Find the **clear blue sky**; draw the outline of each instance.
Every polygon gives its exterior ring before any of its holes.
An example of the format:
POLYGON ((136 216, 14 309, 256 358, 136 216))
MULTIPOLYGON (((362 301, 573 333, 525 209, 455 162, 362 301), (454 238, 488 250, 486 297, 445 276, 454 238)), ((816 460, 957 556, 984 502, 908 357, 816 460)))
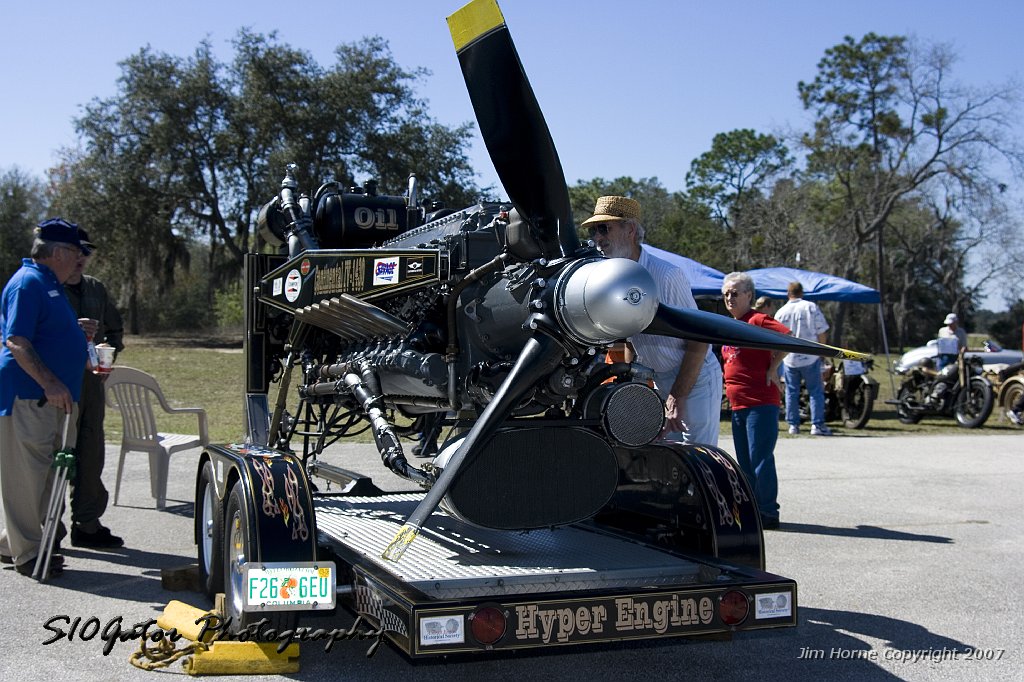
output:
MULTIPOLYGON (((923 41, 949 43, 961 58, 952 72, 961 81, 974 85, 997 84, 1019 76, 1024 66, 1024 4, 1016 0, 846 0, 613 1, 498 0, 556 143, 568 183, 596 177, 657 177, 668 190, 681 190, 691 161, 709 148, 713 134, 739 128, 770 132, 807 125, 796 92, 797 82, 814 78, 817 61, 846 35, 911 35, 923 41)), ((276 30, 283 42, 308 50, 324 66, 333 63, 333 47, 369 35, 384 36, 402 67, 427 67, 432 73, 418 92, 429 100, 432 115, 450 126, 473 118, 445 20, 464 0, 392 0, 273 2, 262 0, 178 0, 174 2, 48 1, 4 2, 4 37, 0 42, 5 88, 0 114, 0 170, 15 166, 40 176, 55 160, 54 149, 75 143, 72 120, 91 99, 115 94, 120 61, 147 45, 157 51, 186 56, 206 37, 225 61, 232 53, 230 41, 243 25, 263 34, 276 30)), ((477 138, 471 157, 482 185, 498 183, 482 143, 477 138)))

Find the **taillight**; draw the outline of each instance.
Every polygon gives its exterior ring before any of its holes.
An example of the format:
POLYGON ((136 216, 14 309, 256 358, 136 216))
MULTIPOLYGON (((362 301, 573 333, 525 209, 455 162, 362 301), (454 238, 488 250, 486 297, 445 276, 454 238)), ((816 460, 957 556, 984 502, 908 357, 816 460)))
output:
POLYGON ((749 602, 746 596, 738 591, 732 590, 723 594, 719 600, 719 614, 723 623, 727 625, 733 626, 741 624, 747 617, 749 610, 749 602))
POLYGON ((482 644, 491 645, 500 640, 506 629, 506 619, 502 610, 492 606, 486 606, 478 609, 469 616, 470 627, 473 637, 482 644))

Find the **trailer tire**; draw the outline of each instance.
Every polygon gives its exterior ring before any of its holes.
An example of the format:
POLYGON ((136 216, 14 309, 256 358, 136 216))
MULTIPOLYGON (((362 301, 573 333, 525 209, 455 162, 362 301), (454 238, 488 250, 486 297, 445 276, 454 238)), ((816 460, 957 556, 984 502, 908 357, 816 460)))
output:
POLYGON ((228 497, 226 509, 223 557, 224 569, 225 616, 230 618, 230 630, 237 633, 265 618, 267 622, 264 627, 278 632, 294 628, 298 619, 297 611, 269 611, 265 612, 243 611, 244 563, 259 560, 255 555, 256 542, 254 536, 255 530, 251 525, 246 510, 246 503, 242 481, 235 482, 228 497))
POLYGON ((225 545, 224 532, 224 510, 216 493, 214 468, 211 461, 206 461, 200 473, 195 510, 196 534, 198 549, 198 562, 200 585, 204 593, 212 599, 218 593, 224 591, 224 567, 223 550, 225 545))

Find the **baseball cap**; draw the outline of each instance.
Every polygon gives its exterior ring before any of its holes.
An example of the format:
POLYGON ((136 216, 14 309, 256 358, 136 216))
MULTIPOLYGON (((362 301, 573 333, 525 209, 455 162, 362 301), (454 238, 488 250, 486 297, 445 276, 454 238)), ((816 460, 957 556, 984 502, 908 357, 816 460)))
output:
POLYGON ((40 223, 35 229, 35 236, 42 240, 69 244, 79 249, 84 253, 90 253, 82 244, 80 237, 80 232, 77 224, 71 223, 59 217, 48 219, 40 223))

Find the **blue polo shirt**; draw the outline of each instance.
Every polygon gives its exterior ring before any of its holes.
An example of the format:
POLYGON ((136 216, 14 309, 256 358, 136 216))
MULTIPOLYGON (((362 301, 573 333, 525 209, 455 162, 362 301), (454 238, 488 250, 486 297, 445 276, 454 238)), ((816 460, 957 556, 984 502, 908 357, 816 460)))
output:
POLYGON ((51 269, 30 259, 23 259, 22 266, 11 278, 3 289, 0 319, 0 416, 9 415, 15 399, 41 399, 45 394, 43 388, 21 368, 5 344, 10 336, 20 336, 29 340, 41 360, 67 387, 76 403, 80 398, 82 380, 87 357, 87 345, 84 333, 79 326, 74 312, 66 297, 63 287, 51 269))

